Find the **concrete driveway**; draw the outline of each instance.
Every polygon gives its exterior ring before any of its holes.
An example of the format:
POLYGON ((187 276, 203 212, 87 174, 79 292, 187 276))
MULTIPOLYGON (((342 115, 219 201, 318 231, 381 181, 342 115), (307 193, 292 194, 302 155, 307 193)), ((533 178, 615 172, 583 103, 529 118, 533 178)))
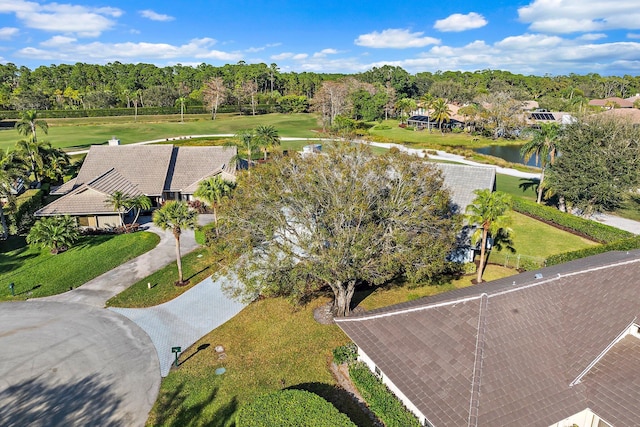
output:
POLYGON ((114 312, 85 305, 71 303, 30 301, 22 302, 0 303, 0 424, 4 426, 103 426, 115 427, 143 426, 159 391, 160 373, 158 357, 148 335, 130 320, 114 312))

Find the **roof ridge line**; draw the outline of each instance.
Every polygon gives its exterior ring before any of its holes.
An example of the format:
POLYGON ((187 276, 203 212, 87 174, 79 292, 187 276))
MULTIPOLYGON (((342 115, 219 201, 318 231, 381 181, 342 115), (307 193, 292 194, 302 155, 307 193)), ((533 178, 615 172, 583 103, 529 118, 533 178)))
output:
POLYGON ((480 307, 478 319, 478 330, 476 342, 476 348, 474 354, 474 362, 471 386, 471 391, 468 423, 468 427, 477 427, 478 423, 479 398, 481 383, 484 354, 485 335, 486 327, 486 316, 488 304, 488 294, 481 294, 480 307))
POLYGON ((615 338, 614 340, 610 342, 600 354, 576 377, 569 385, 571 387, 580 383, 582 379, 608 352, 612 347, 620 341, 627 335, 630 328, 636 323, 637 315, 615 338))
POLYGON ((483 294, 471 297, 433 304, 418 307, 414 307, 397 311, 390 312, 378 314, 373 314, 368 316, 356 317, 352 318, 348 317, 335 318, 334 321, 338 322, 353 321, 357 321, 368 320, 392 316, 392 315, 403 314, 424 310, 432 308, 436 308, 449 305, 471 301, 483 298, 484 292, 483 294))
POLYGON ((634 259, 601 266, 584 269, 583 270, 566 273, 557 273, 557 275, 541 281, 509 289, 504 290, 487 295, 490 297, 499 296, 513 292, 534 287, 552 282, 562 278, 574 276, 592 272, 595 271, 607 269, 640 262, 640 258, 636 258, 634 259))

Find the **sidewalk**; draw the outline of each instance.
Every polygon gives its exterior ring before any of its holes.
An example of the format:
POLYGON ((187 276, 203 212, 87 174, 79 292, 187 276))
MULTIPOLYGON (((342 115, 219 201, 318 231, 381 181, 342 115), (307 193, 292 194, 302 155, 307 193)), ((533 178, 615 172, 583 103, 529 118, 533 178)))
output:
MULTIPOLYGON (((169 264, 176 261, 175 246, 175 240, 171 231, 163 231, 148 221, 142 228, 160 236, 160 242, 155 248, 101 275, 70 291, 60 294, 36 299, 32 301, 51 301, 79 303, 103 308, 107 300, 120 293, 138 281, 169 264)), ((181 251, 183 255, 195 250, 199 246, 195 241, 195 235, 193 231, 187 230, 181 233, 181 251)), ((209 220, 208 216, 201 215, 201 220, 205 223, 209 220)))

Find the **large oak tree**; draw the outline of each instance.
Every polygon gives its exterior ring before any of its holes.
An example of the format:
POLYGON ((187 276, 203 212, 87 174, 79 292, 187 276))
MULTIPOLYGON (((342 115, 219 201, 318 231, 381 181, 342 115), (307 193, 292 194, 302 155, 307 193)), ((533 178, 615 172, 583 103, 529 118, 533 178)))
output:
POLYGON ((239 257, 229 268, 239 279, 230 290, 236 295, 251 299, 257 296, 289 296, 299 300, 323 288, 330 288, 334 295, 334 313, 340 317, 348 314, 356 285, 380 285, 400 276, 416 281, 436 278, 446 269, 445 255, 453 248, 460 221, 449 209, 450 195, 443 187, 443 180, 436 168, 417 158, 401 154, 373 155, 366 147, 341 145, 328 148, 320 155, 282 157, 254 169, 250 175, 241 174, 233 199, 225 207, 225 240, 239 257))

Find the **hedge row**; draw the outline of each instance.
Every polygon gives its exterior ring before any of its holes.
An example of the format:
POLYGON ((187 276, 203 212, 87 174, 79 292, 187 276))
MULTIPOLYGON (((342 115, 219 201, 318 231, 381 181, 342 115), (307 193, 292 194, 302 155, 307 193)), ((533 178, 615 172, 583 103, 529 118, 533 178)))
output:
POLYGON ((276 392, 259 397, 241 408, 238 412, 235 426, 240 427, 296 427, 300 426, 313 427, 357 427, 346 415, 338 411, 332 404, 315 394, 307 391, 290 389, 276 392))
POLYGON ((600 243, 609 243, 633 237, 633 234, 610 226, 562 212, 554 208, 538 204, 532 201, 516 197, 514 197, 512 206, 514 210, 518 212, 552 224, 558 227, 583 236, 600 243))
POLYGON ((419 421, 412 413, 408 411, 392 392, 372 373, 364 363, 354 363, 349 366, 350 378, 366 402, 373 413, 384 423, 386 427, 420 427, 419 421))
MULTIPOLYGON (((96 117, 127 116, 135 116, 135 108, 108 108, 106 109, 89 109, 67 110, 38 110, 38 117, 44 119, 51 118, 73 118, 96 117)), ((138 115, 175 115, 180 114, 180 107, 140 107, 136 110, 138 115)), ((203 106, 185 106, 184 114, 209 114, 212 112, 203 106)), ((0 111, 0 119, 18 120, 21 117, 22 111, 6 110, 8 111, 0 111)), ((279 110, 276 106, 268 104, 261 104, 256 106, 256 114, 265 114, 279 110)), ((218 113, 231 113, 239 111, 238 106, 234 105, 226 105, 218 108, 218 113)), ((243 105, 242 110, 243 114, 252 114, 251 106, 243 105)))
POLYGON ((637 236, 620 240, 616 242, 610 243, 575 251, 562 253, 550 256, 546 260, 546 265, 549 266, 561 264, 574 260, 611 251, 626 251, 640 249, 640 236, 637 236))

